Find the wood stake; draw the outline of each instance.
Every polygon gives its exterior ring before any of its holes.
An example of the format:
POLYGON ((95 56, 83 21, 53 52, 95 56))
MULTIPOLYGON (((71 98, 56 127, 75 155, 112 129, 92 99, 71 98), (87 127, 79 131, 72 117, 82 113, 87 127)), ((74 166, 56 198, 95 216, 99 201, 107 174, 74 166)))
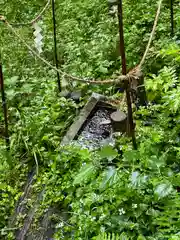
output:
MULTIPOLYGON (((130 88, 129 81, 125 81, 125 87, 127 104, 128 118, 127 125, 128 135, 130 135, 131 136, 134 149, 137 149, 137 145, 135 135, 134 125, 133 118, 132 107, 130 93, 130 88)), ((118 3, 118 14, 119 28, 120 46, 120 50, 122 62, 122 74, 125 75, 127 74, 126 65, 126 59, 125 52, 124 39, 123 22, 123 15, 122 4, 122 0, 119 0, 118 3)))
MULTIPOLYGON (((56 23, 55 8, 55 0, 52 0, 52 12, 53 26, 54 42, 54 60, 56 67, 57 70, 59 68, 58 62, 57 49, 57 40, 56 27, 56 23)), ((61 92, 61 86, 60 77, 60 73, 57 71, 57 80, 59 92, 61 92)))
POLYGON ((3 76, 2 65, 0 61, 0 87, 2 99, 2 106, 4 117, 5 132, 4 133, 5 140, 6 142, 7 150, 10 150, 10 142, 9 138, 8 125, 8 119, 7 110, 6 95, 5 93, 4 82, 3 76))

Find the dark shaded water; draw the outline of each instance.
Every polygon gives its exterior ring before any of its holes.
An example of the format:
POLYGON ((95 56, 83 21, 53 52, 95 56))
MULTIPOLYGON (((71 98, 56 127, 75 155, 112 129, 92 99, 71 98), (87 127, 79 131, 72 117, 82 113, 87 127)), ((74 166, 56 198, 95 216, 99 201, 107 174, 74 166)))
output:
POLYGON ((77 143, 83 147, 83 148, 87 148, 91 150, 98 148, 105 144, 110 142, 111 140, 112 128, 110 118, 110 114, 115 111, 113 109, 103 108, 97 108, 93 115, 89 117, 89 118, 84 125, 77 139, 77 143))
POLYGON ((15 212, 11 218, 9 222, 9 228, 16 227, 16 223, 18 220, 19 216, 24 215, 25 217, 22 223, 22 227, 21 227, 14 232, 16 240, 52 240, 55 230, 55 223, 51 220, 51 216, 55 214, 56 212, 60 216, 61 216, 56 208, 50 208, 45 212, 43 217, 34 225, 37 227, 33 227, 34 222, 37 210, 39 209, 41 203, 43 198, 44 192, 43 185, 42 187, 42 191, 38 194, 34 194, 38 196, 34 196, 33 198, 33 185, 35 181, 34 179, 36 171, 34 170, 29 174, 26 185, 23 192, 22 196, 20 197, 16 207, 15 212), (28 204, 28 200, 32 199, 35 197, 31 207, 29 209, 28 204))

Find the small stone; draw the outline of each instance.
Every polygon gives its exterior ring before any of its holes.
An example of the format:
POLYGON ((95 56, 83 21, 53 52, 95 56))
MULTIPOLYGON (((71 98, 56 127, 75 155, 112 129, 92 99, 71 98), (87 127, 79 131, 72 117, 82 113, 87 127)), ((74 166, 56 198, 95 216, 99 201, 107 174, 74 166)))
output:
POLYGON ((80 99, 82 95, 81 91, 75 91, 73 93, 72 91, 70 98, 71 96, 71 100, 72 99, 75 101, 80 100, 80 99))
POLYGON ((106 125, 111 124, 111 121, 109 120, 105 120, 101 122, 100 125, 106 125))
POLYGON ((60 94, 61 98, 62 97, 68 98, 70 95, 70 91, 66 90, 63 90, 60 94))

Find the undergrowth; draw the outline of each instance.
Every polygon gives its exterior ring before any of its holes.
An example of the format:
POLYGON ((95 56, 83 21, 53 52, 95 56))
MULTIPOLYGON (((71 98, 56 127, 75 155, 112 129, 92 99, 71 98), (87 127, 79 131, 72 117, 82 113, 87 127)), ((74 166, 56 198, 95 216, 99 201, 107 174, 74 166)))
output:
MULTIPOLYGON (((71 89, 83 89, 85 95, 78 104, 72 100, 61 97, 57 90, 55 73, 31 56, 21 44, 7 30, 3 24, 0 30, 2 36, 1 41, 4 77, 8 103, 8 115, 11 145, 11 149, 7 154, 3 137, 0 141, 0 170, 1 174, 0 183, 0 226, 2 239, 14 239, 14 233, 22 224, 20 217, 12 227, 10 221, 18 200, 22 194, 28 173, 35 167, 36 173, 32 199, 29 199, 29 206, 33 206, 34 197, 44 189, 44 195, 35 217, 36 223, 42 218, 48 208, 53 207, 59 210, 60 214, 52 216, 56 229, 54 239, 97 239, 170 240, 180 239, 179 201, 180 181, 179 159, 180 155, 180 131, 179 127, 180 115, 180 80, 179 33, 175 34, 174 39, 170 38, 169 29, 169 4, 165 2, 158 27, 155 40, 151 49, 145 69, 145 81, 149 102, 148 108, 141 108, 134 113, 136 124, 136 134, 138 145, 138 151, 133 150, 129 138, 118 138, 115 147, 107 146, 95 152, 90 152, 72 145, 64 147, 60 146, 61 139, 90 94, 95 91, 109 95, 114 93, 113 86, 108 89, 97 87, 72 84, 71 89)), ((106 1, 68 1, 56 1, 57 8, 58 38, 58 57, 62 68, 72 74, 80 76, 91 76, 97 78, 106 78, 120 71, 120 61, 117 45, 118 34, 117 27, 117 20, 108 15, 108 9, 106 1)), ((153 24, 156 7, 156 1, 126 1, 124 3, 125 36, 128 70, 137 64, 144 50, 153 24)), ((36 12, 40 3, 22 1, 18 9, 14 8, 15 0, 3 5, 3 12, 11 22, 29 20, 36 12), (15 14, 19 12, 23 15, 15 14)), ((41 22, 44 33, 44 49, 43 56, 51 62, 53 58, 53 51, 51 15, 48 11, 41 22)), ((18 32, 32 45, 32 34, 30 28, 20 28, 18 32)), ((180 27, 180 12, 178 8, 178 3, 175 2, 175 21, 180 27)), ((3 135, 3 116, 0 112, 0 134, 3 135)))

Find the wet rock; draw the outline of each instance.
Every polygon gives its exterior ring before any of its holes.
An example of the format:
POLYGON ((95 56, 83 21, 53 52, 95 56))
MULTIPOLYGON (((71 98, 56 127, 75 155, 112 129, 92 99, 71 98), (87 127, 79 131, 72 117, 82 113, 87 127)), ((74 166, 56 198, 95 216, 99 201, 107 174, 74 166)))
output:
POLYGON ((66 90, 65 90, 61 92, 60 95, 61 97, 65 97, 67 100, 68 98, 74 100, 75 102, 79 102, 82 96, 82 92, 80 91, 73 91, 73 92, 66 90))

